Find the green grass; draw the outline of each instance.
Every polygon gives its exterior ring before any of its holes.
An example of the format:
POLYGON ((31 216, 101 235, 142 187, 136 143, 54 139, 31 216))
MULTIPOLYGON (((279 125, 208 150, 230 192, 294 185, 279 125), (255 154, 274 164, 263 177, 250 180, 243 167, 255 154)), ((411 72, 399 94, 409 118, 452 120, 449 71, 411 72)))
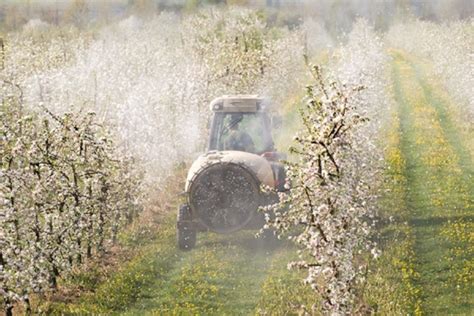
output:
POLYGON ((300 271, 288 270, 286 266, 288 262, 295 260, 295 256, 294 252, 290 252, 283 250, 277 252, 273 259, 269 270, 262 285, 261 293, 255 313, 267 315, 297 315, 304 311, 311 312, 313 304, 317 304, 314 292, 306 285, 302 281, 305 277, 305 271, 300 271))
POLYGON ((401 54, 396 54, 393 68, 394 92, 399 111, 400 127, 400 152, 405 163, 402 176, 406 180, 403 184, 405 192, 403 204, 406 210, 393 210, 403 215, 413 233, 412 254, 414 272, 412 282, 421 301, 421 313, 430 315, 469 314, 474 308, 472 298, 474 293, 472 284, 465 286, 459 283, 455 276, 459 269, 470 269, 473 258, 465 241, 457 241, 445 237, 445 231, 452 221, 472 222, 474 214, 472 201, 474 185, 472 178, 472 160, 463 142, 469 142, 457 130, 449 111, 448 102, 435 92, 434 83, 428 83, 426 75, 417 62, 416 67, 401 54), (451 256, 453 247, 458 243, 467 247, 465 255, 456 257, 451 256))
MULTIPOLYGON (((106 280, 96 286, 93 292, 86 295, 73 303, 55 303, 51 306, 52 314, 91 314, 116 312, 123 311, 143 298, 142 289, 150 286, 155 278, 159 278, 169 270, 178 257, 178 252, 174 246, 174 234, 172 218, 168 216, 163 223, 163 229, 158 232, 159 243, 142 246, 138 254, 133 258, 120 258, 123 262, 118 271, 109 276, 106 280)), ((89 271, 82 272, 83 278, 87 278, 89 271)))
MULTIPOLYGON (((294 250, 288 243, 277 241, 266 241, 255 238, 255 231, 244 231, 229 235, 219 235, 211 233, 202 233, 198 235, 198 243, 194 250, 187 252, 177 250, 175 242, 175 214, 169 214, 164 220, 156 242, 142 247, 139 255, 122 265, 120 269, 103 282, 91 293, 73 303, 54 303, 50 306, 51 314, 63 314, 78 315, 89 314, 142 315, 167 314, 244 315, 255 314, 257 310, 263 311, 266 307, 261 303, 262 291, 270 289, 269 281, 274 278, 287 285, 286 278, 293 284, 296 280, 294 274, 286 269, 287 260, 294 257, 294 250)), ((280 290, 273 295, 282 295, 280 290)), ((288 287, 287 291, 293 291, 293 287, 288 287)), ((273 296, 268 296, 271 301, 273 296)), ((87 272, 83 278, 87 278, 87 272)))
POLYGON ((261 284, 271 261, 274 249, 266 249, 262 240, 256 240, 252 232, 242 232, 237 234, 225 236, 220 236, 213 234, 200 234, 197 246, 192 252, 181 253, 178 259, 162 278, 157 278, 150 287, 145 289, 148 297, 136 303, 135 308, 128 310, 127 315, 164 313, 173 314, 189 313, 194 314, 249 314, 254 310, 256 302, 255 298, 260 296, 261 284))

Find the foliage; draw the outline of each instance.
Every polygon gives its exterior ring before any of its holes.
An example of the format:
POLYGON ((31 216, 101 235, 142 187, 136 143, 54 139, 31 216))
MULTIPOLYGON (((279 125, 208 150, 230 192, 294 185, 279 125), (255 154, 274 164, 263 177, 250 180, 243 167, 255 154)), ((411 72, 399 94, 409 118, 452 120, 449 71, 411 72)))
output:
MULTIPOLYGON (((132 304, 147 294, 139 288, 151 286, 149 275, 162 276, 165 269, 178 282, 176 289, 160 291, 169 300, 154 303, 173 312, 222 310, 215 297, 227 298, 230 282, 242 290, 242 297, 258 293, 261 280, 264 294, 259 311, 306 311, 338 314, 363 312, 365 302, 373 312, 422 312, 420 277, 429 280, 429 272, 422 275, 416 256, 434 262, 429 255, 413 249, 424 245, 420 228, 404 222, 413 218, 408 203, 424 206, 415 194, 420 189, 438 194, 428 204, 434 211, 451 205, 468 210, 469 180, 470 155, 456 141, 456 130, 446 117, 443 100, 434 98, 432 110, 421 102, 434 96, 426 82, 413 84, 406 94, 420 97, 414 100, 398 95, 404 117, 399 118, 396 143, 387 156, 387 194, 399 206, 381 216, 392 215, 398 219, 383 227, 383 232, 394 230, 400 243, 382 255, 382 261, 367 269, 367 249, 379 256, 374 243, 369 241, 372 220, 380 189, 384 123, 393 104, 385 69, 389 61, 381 38, 364 19, 354 24, 344 44, 337 47, 320 20, 306 20, 301 29, 275 27, 259 12, 242 9, 206 10, 180 16, 171 13, 153 14, 151 1, 136 1, 136 13, 147 18, 131 17, 93 31, 69 27, 59 27, 34 19, 2 39, 1 66, 2 93, 1 97, 0 264, 0 293, 9 310, 16 299, 28 303, 30 292, 44 293, 55 286, 58 276, 66 276, 87 257, 99 255, 139 210, 143 188, 136 170, 146 170, 146 190, 164 183, 178 162, 192 160, 204 145, 209 101, 222 94, 257 93, 272 98, 277 107, 302 87, 306 77, 302 55, 305 51, 316 54, 327 48, 327 77, 316 67, 311 68, 312 82, 307 88, 302 113, 303 128, 295 139, 295 161, 289 164, 290 189, 273 208, 277 216, 268 222, 282 234, 288 234, 299 247, 302 261, 291 263, 308 274, 305 280, 318 293, 312 297, 309 287, 301 292, 296 280, 302 274, 286 274, 283 278, 250 274, 254 287, 250 292, 240 280, 234 262, 252 260, 230 248, 226 265, 219 266, 216 252, 203 252, 197 267, 191 255, 183 262, 172 245, 173 228, 169 222, 159 249, 162 262, 144 253, 96 291, 97 305, 71 307, 70 313, 115 311, 132 304), (432 181, 422 185, 407 170, 418 162, 432 181), (446 186, 439 186, 439 166, 445 166, 461 180, 446 177, 446 186), (407 135, 411 118, 421 132, 427 126, 433 130, 407 135), (420 155, 406 150, 411 142, 424 146, 420 155), (170 265, 186 262, 175 276, 170 265), (460 197, 458 202, 449 187, 456 187, 460 197), (436 146, 425 146, 429 138, 436 146), (413 107, 413 115, 408 115, 408 106, 413 107), (386 280, 393 276, 400 284, 386 280), (122 153, 133 154, 135 161, 122 153), (312 299, 313 311, 307 307, 312 299)), ((472 21, 443 24, 416 21, 393 27, 385 37, 391 45, 430 60, 462 112, 466 108, 472 117, 472 75, 468 70, 472 62, 472 21)), ((472 240, 471 223, 461 219, 443 225, 437 240, 448 245, 443 258, 453 263, 445 291, 455 287, 459 302, 464 302, 463 293, 470 291, 472 265, 466 245, 472 240)), ((78 26, 85 26, 88 9, 84 1, 74 1, 68 19, 78 26)), ((422 75, 419 67, 413 67, 412 79, 422 75)), ((256 260, 248 269, 268 263, 256 260)), ((199 2, 188 1, 191 8, 199 2)), ((410 62, 400 68, 410 69, 410 62)))
POLYGON ((357 86, 348 90, 334 82, 324 78, 318 66, 313 66, 311 70, 313 77, 313 83, 307 87, 306 106, 301 112, 304 128, 295 139, 296 144, 291 150, 299 157, 296 162, 289 163, 287 173, 291 185, 288 193, 280 194, 280 202, 275 212, 275 218, 267 221, 281 233, 291 231, 295 227, 301 227, 296 234, 291 234, 290 238, 301 247, 302 261, 292 263, 291 266, 308 270, 306 281, 318 294, 323 300, 322 310, 337 314, 349 313, 353 310, 356 286, 364 270, 355 263, 355 256, 359 250, 369 246, 366 239, 370 231, 366 218, 373 216, 366 200, 370 195, 370 181, 356 167, 358 163, 358 155, 364 154, 357 145, 353 130, 368 119, 357 113, 357 102, 355 96, 363 87, 357 86))
POLYGON ((272 41, 270 33, 261 14, 249 11, 230 11, 232 15, 231 19, 226 13, 220 11, 199 15, 189 21, 190 25, 189 30, 194 30, 190 37, 193 49, 199 58, 209 70, 209 81, 215 83, 220 87, 219 91, 225 90, 227 94, 248 93, 254 90, 254 86, 265 73, 270 64, 269 59, 272 52, 272 41))
POLYGON ((457 21, 445 24, 439 24, 419 20, 403 24, 394 25, 386 35, 387 41, 394 47, 399 48, 411 53, 427 58, 433 62, 436 74, 442 78, 446 87, 450 93, 458 103, 461 108, 466 110, 467 115, 467 122, 472 122, 474 117, 474 91, 471 87, 474 85, 472 71, 473 58, 472 51, 474 44, 474 19, 466 21, 457 21), (445 45, 449 42, 449 46, 445 45))
POLYGON ((278 230, 280 234, 288 233, 293 241, 300 246, 301 261, 291 263, 290 266, 308 270, 306 281, 322 300, 319 309, 326 313, 341 314, 354 312, 359 308, 361 293, 356 293, 365 276, 366 263, 359 254, 368 250, 375 256, 379 255, 374 243, 369 240, 379 186, 381 151, 377 144, 381 118, 390 104, 390 98, 383 87, 387 81, 385 71, 387 60, 381 41, 365 21, 361 20, 354 27, 347 44, 339 48, 329 62, 334 72, 325 78, 319 66, 311 66, 312 82, 306 89, 305 104, 301 113, 303 127, 295 138, 295 146, 290 149, 296 156, 296 161, 288 163, 288 174, 289 192, 280 194, 280 203, 269 208, 275 212, 275 218, 268 218, 268 224, 278 230), (368 117, 375 119, 368 123, 368 117))
POLYGON ((91 34, 73 29, 38 31, 32 37, 26 32, 8 35, 4 75, 8 80, 17 84, 24 90, 25 107, 36 109, 39 102, 44 102, 53 113, 61 113, 81 110, 97 112, 97 121, 109 126, 118 145, 136 156, 138 165, 147 170, 145 181, 150 184, 161 184, 177 161, 189 161, 203 148, 209 114, 208 104, 214 98, 223 94, 242 93, 259 93, 274 99, 275 104, 280 104, 301 79, 303 72, 303 46, 300 32, 268 27, 261 16, 253 11, 232 9, 224 10, 202 11, 198 14, 179 17, 171 13, 164 13, 146 20, 132 16, 118 23, 113 23, 91 34))
POLYGON ((29 294, 42 293, 57 287, 57 277, 67 275, 72 268, 83 263, 85 259, 102 254, 107 245, 113 242, 120 228, 133 220, 141 209, 141 195, 139 175, 134 172, 132 160, 116 151, 105 129, 95 123, 95 113, 54 115, 45 109, 51 119, 43 119, 27 111, 14 95, 10 94, 2 99, 0 129, 2 144, 0 154, 1 159, 0 206, 0 289, 8 315, 14 301, 23 301, 29 309, 29 294))
POLYGON ((258 14, 248 11, 205 11, 178 21, 175 15, 165 13, 148 21, 133 17, 91 33, 73 28, 60 28, 35 21, 28 24, 22 31, 6 35, 0 74, 5 86, 2 109, 2 176, 2 227, 2 292, 9 307, 16 300, 22 300, 28 305, 30 292, 43 293, 55 287, 59 276, 67 276, 70 270, 88 257, 101 253, 122 227, 134 217, 143 191, 136 174, 137 170, 146 170, 147 183, 160 183, 170 174, 176 161, 189 159, 199 150, 208 115, 207 103, 214 97, 224 93, 241 92, 274 92, 277 102, 290 87, 272 85, 290 74, 297 80, 302 59, 290 60, 291 56, 301 56, 300 34, 282 29, 273 31, 265 25, 258 14), (215 54, 213 48, 220 44, 224 54, 215 54), (128 159, 123 153, 132 153, 137 160, 128 159))

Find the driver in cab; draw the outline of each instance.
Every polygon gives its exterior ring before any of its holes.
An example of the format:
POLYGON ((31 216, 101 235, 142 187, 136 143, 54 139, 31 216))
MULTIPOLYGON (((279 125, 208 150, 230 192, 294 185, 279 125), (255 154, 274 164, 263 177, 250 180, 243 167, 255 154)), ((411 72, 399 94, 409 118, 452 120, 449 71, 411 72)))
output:
POLYGON ((253 153, 255 152, 255 146, 251 136, 246 132, 239 127, 241 122, 243 118, 242 115, 232 115, 229 127, 229 134, 225 142, 225 150, 232 150, 248 152, 253 153))

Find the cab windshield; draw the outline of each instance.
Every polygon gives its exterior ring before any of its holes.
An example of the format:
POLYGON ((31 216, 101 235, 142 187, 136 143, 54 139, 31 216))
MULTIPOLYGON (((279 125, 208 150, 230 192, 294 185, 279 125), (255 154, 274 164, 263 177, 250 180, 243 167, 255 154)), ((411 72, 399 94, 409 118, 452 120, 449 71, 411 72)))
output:
POLYGON ((236 150, 259 154, 269 151, 273 151, 273 143, 270 130, 270 122, 266 113, 215 113, 211 129, 211 134, 209 146, 209 150, 236 150))

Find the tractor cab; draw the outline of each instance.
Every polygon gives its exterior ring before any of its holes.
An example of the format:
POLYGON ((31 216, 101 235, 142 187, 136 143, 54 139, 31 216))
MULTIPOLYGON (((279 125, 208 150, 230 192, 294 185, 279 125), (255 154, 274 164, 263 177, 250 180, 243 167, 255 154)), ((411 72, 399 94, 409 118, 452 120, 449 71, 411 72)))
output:
POLYGON ((222 151, 229 150, 249 152, 253 154, 262 155, 266 153, 271 153, 275 151, 274 144, 272 137, 272 122, 269 113, 269 104, 267 100, 258 97, 254 95, 243 95, 239 96, 224 96, 213 101, 210 106, 213 114, 208 151, 222 151))

